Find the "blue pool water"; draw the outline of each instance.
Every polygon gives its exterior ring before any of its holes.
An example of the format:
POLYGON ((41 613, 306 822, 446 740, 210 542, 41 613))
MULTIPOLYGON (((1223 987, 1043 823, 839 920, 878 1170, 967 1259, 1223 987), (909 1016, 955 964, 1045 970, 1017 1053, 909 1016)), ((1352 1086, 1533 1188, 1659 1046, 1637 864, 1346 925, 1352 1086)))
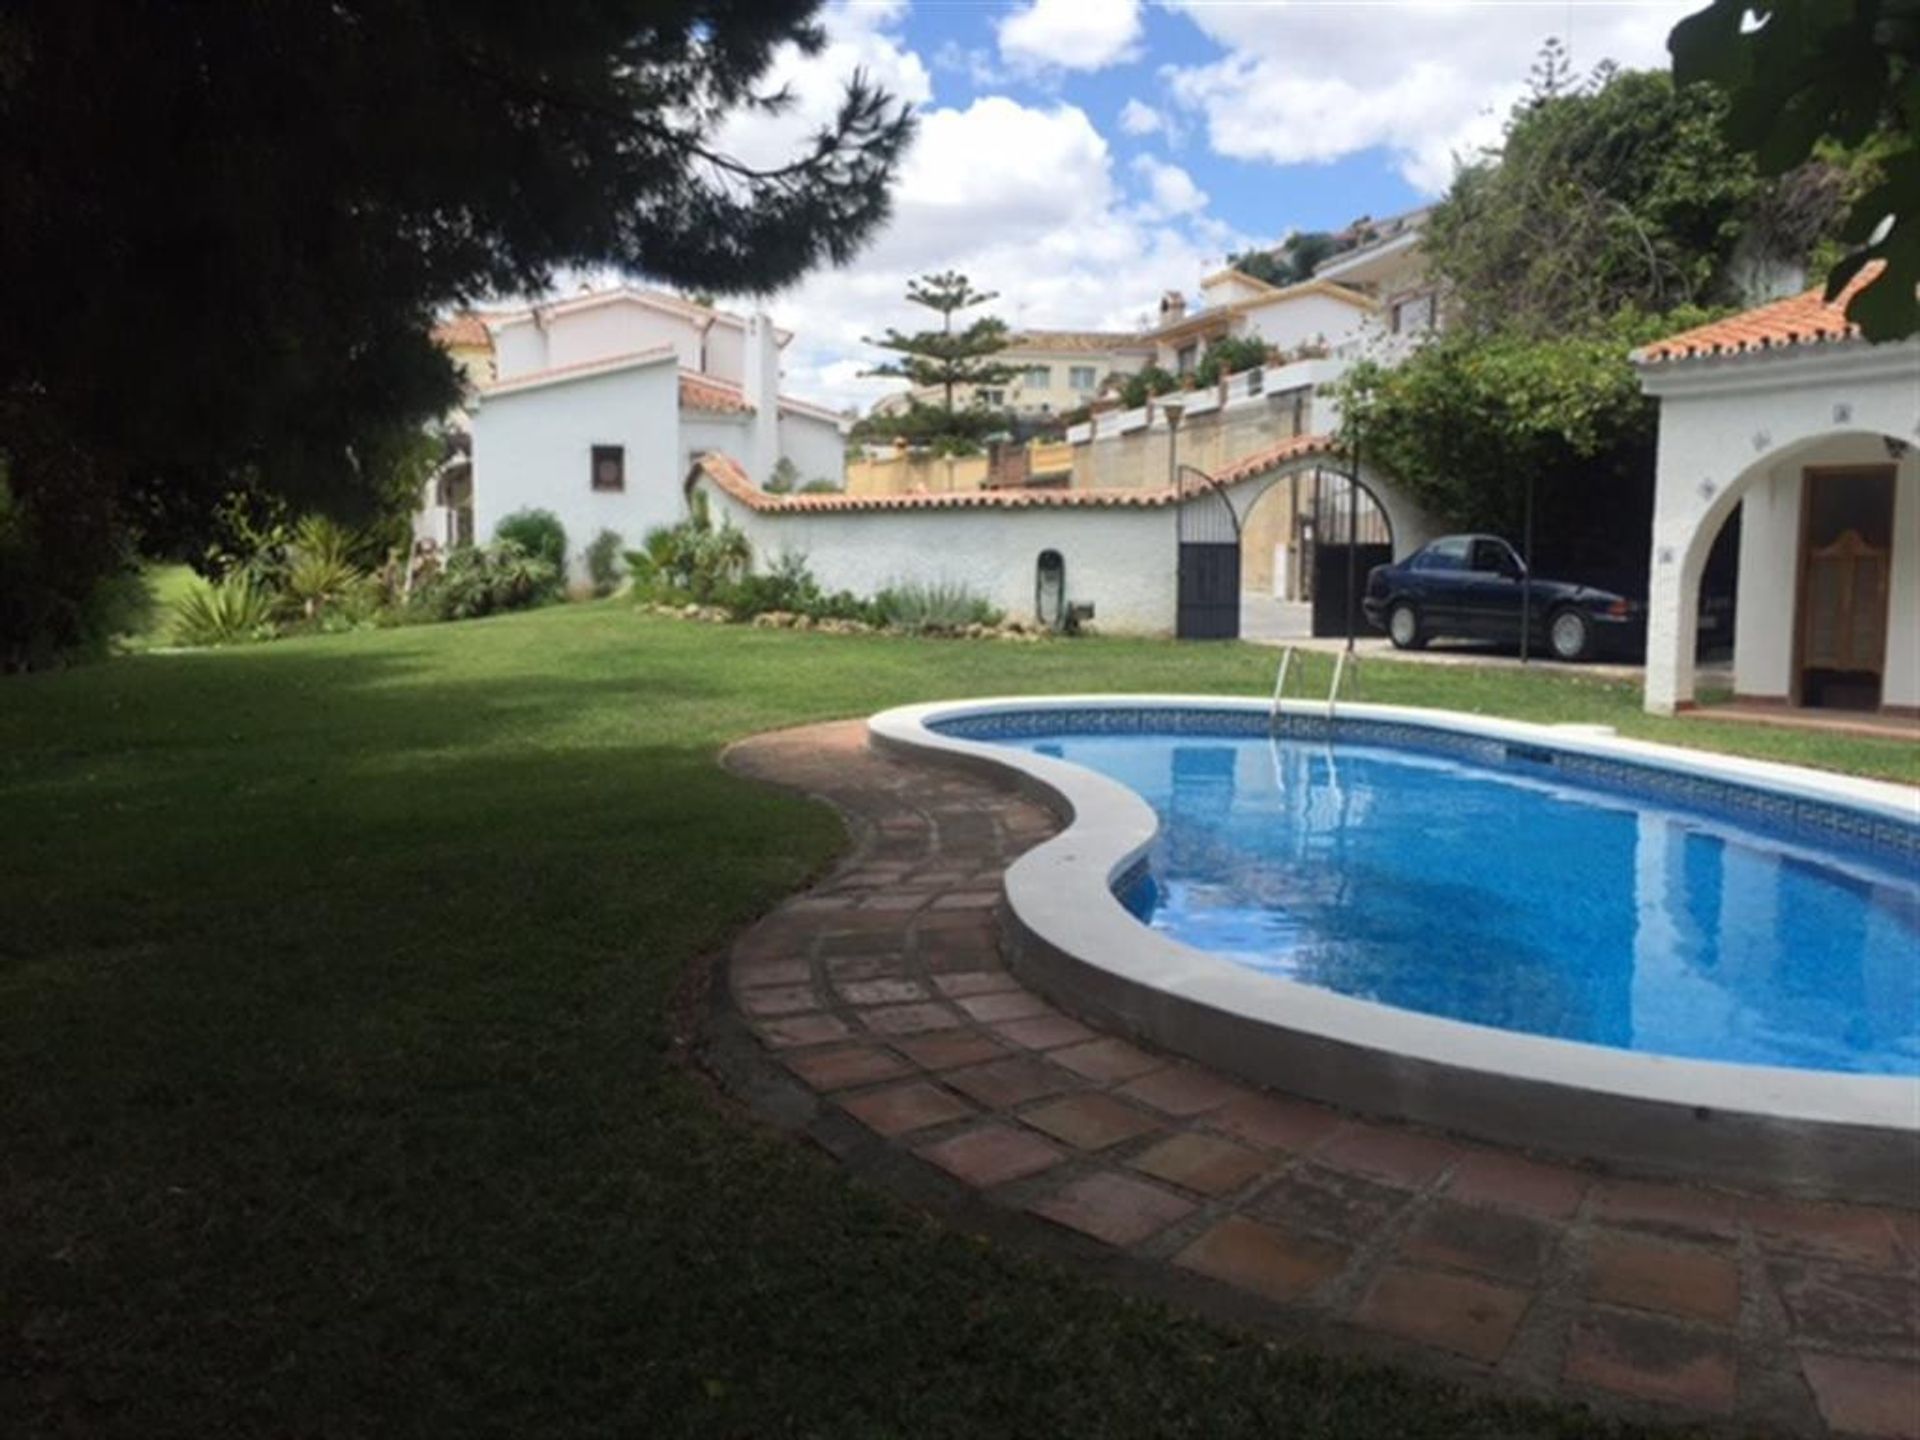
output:
POLYGON ((1910 859, 1861 847, 1830 845, 1725 812, 1636 797, 1537 769, 1364 744, 1183 734, 1052 734, 1002 740, 1109 775, 1144 796, 1162 820, 1147 878, 1122 898, 1156 930, 1256 969, 1374 1002, 1501 1028, 1666 1055, 1846 1072, 1920 1075, 1920 876, 1910 859))

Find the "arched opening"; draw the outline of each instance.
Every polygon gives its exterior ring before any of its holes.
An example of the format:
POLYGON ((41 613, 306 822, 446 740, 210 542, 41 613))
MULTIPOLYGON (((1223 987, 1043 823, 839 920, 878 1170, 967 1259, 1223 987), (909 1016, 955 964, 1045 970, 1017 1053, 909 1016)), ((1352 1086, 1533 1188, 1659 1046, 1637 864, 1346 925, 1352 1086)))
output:
POLYGON ((1066 572, 1064 559, 1058 550, 1047 549, 1040 552, 1036 564, 1035 597, 1035 621, 1046 629, 1057 631, 1064 629, 1067 623, 1066 572))
POLYGON ((1235 500, 1242 507, 1241 634, 1251 640, 1282 640, 1346 634, 1350 576, 1353 623, 1357 634, 1369 633, 1358 606, 1369 570, 1394 558, 1396 535, 1385 505, 1364 478, 1357 486, 1345 470, 1322 464, 1301 467, 1277 477, 1260 491, 1235 500))
POLYGON ((1750 464, 1717 493, 1709 481, 1696 481, 1694 517, 1657 529, 1648 655, 1648 697, 1678 706, 1729 699, 1741 706, 1903 712, 1920 703, 1920 630, 1912 613, 1920 593, 1920 469, 1911 446, 1894 436, 1853 431, 1824 433, 1779 447, 1750 464))

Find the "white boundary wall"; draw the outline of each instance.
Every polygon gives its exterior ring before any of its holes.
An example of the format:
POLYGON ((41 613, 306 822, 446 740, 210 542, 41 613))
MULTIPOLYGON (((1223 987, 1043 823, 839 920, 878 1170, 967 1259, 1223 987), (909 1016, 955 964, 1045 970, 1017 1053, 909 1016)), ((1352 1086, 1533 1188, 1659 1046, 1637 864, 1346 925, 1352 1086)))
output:
POLYGON ((1110 633, 1171 634, 1176 616, 1176 512, 1173 506, 1046 506, 765 512, 751 509, 702 476, 696 484, 708 497, 716 521, 723 518, 747 534, 762 567, 784 553, 801 554, 822 587, 867 596, 902 581, 963 583, 1017 620, 1034 620, 1037 560, 1043 550, 1058 550, 1065 562, 1068 603, 1095 605, 1094 627, 1110 633))

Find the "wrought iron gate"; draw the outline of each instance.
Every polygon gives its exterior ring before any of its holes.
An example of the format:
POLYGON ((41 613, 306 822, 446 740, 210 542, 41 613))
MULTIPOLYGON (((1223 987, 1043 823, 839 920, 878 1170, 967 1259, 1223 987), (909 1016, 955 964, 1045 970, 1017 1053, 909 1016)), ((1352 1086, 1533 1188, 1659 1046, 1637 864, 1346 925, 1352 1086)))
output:
POLYGON ((1236 639, 1240 633, 1240 583, 1241 561, 1239 517, 1227 495, 1205 472, 1183 465, 1178 472, 1179 501, 1176 514, 1178 555, 1176 635, 1182 639, 1236 639))

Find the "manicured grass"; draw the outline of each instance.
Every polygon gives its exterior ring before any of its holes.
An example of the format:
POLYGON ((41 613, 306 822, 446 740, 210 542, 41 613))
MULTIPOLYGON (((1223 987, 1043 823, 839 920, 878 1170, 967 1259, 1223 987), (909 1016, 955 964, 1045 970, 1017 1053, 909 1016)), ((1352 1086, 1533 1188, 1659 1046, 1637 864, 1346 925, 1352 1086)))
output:
MULTIPOLYGON (((999 691, 1155 689, 1264 693, 1271 652, 1104 641, 1042 646, 825 637, 684 625, 605 605, 193 655, 144 656, 0 686, 0 1430, 10 1436, 1248 1435, 1569 1436, 1602 1432, 1579 1413, 1504 1406, 1394 1375, 1269 1346, 1123 1298, 929 1222, 813 1155, 717 1111, 667 1057, 673 995, 692 962, 832 858, 842 833, 824 809, 726 776, 713 755, 730 736, 911 699, 999 691)), ((1374 664, 1364 696, 1617 723, 1640 732, 1909 777, 1913 758, 1896 745, 1642 721, 1626 688, 1529 675, 1374 664)))

